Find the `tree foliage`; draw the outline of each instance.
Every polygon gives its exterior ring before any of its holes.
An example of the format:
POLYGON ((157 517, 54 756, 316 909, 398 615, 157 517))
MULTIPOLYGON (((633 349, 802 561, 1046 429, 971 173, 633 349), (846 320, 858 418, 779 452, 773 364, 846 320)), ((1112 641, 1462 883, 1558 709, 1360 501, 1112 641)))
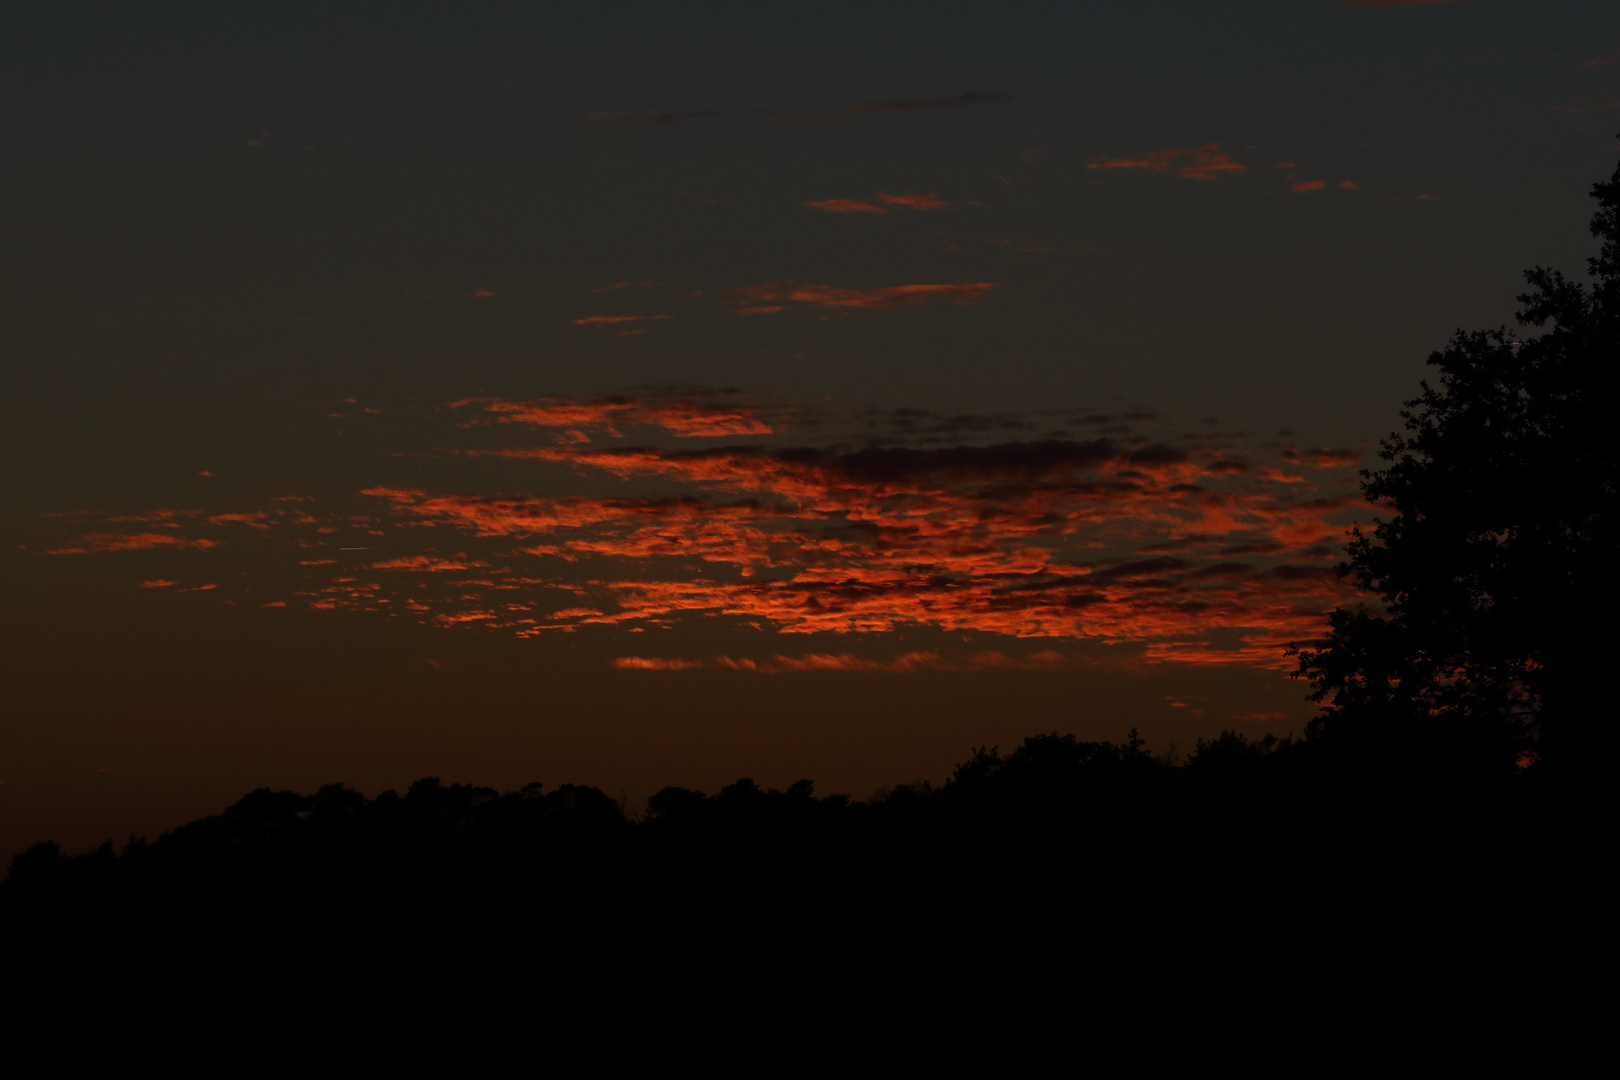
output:
POLYGON ((1614 644, 1617 462, 1610 377, 1620 352, 1620 176, 1620 170, 1591 191, 1600 204, 1590 227, 1603 246, 1589 262, 1590 285, 1541 267, 1528 271, 1519 322, 1545 331, 1522 339, 1506 329, 1459 333, 1428 361, 1439 373, 1402 412, 1405 430, 1382 441, 1383 469, 1362 472, 1365 497, 1390 514, 1353 533, 1343 573, 1383 601, 1380 609, 1335 610, 1325 643, 1299 653, 1299 673, 1314 682, 1312 698, 1326 704, 1312 728, 1313 737, 1372 746, 1416 741, 1479 764, 1509 767, 1525 755, 1570 766, 1590 757, 1608 734, 1609 705, 1599 683, 1614 644))

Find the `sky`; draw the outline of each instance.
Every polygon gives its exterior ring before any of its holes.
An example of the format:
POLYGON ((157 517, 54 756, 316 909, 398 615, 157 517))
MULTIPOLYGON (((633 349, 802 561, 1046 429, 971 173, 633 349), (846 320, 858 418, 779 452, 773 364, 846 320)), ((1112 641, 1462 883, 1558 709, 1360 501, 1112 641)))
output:
POLYGON ((1620 18, 1606 0, 1244 0, 1145 3, 549 3, 8 3, 0 12, 0 431, 6 463, 0 856, 47 837, 77 848, 213 813, 249 789, 347 782, 370 794, 426 775, 490 785, 592 783, 634 805, 667 783, 711 790, 740 776, 866 797, 882 785, 943 778, 975 748, 1050 730, 1118 740, 1134 726, 1162 753, 1225 730, 1300 732, 1313 711, 1284 651, 1320 633, 1325 611, 1355 599, 1334 572, 1349 525, 1370 519, 1356 482, 1450 333, 1511 323, 1526 267, 1584 267, 1590 184, 1613 170, 1620 117, 1620 18))

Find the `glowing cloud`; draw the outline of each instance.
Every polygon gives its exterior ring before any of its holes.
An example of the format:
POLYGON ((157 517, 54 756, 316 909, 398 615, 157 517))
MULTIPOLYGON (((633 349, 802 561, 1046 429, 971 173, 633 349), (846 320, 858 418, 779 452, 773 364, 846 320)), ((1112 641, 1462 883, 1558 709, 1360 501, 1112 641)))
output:
POLYGON ((808 207, 830 213, 847 214, 851 213, 862 214, 885 214, 889 212, 885 207, 862 201, 849 199, 829 199, 804 203, 808 207))
POLYGON ((773 428, 758 418, 750 407, 697 401, 639 401, 615 396, 583 401, 548 398, 519 402, 495 398, 469 398, 449 403, 449 409, 477 406, 500 417, 501 422, 526 424, 538 427, 574 429, 574 435, 566 438, 566 442, 590 441, 582 432, 597 428, 617 437, 616 425, 643 425, 661 428, 679 437, 706 437, 771 434, 773 428))
POLYGON ((887 205, 919 210, 939 209, 947 207, 951 204, 934 194, 903 193, 895 195, 880 192, 878 198, 887 205))
POLYGON ((420 555, 384 560, 370 564, 370 569, 400 570, 422 572, 466 571, 489 566, 487 562, 478 560, 454 559, 446 559, 429 556, 420 555))
MULTIPOLYGON (((693 391, 664 400, 652 395, 457 401, 453 414, 530 440, 442 449, 468 464, 499 459, 509 489, 513 464, 538 463, 537 482, 555 485, 559 466, 575 474, 565 488, 503 494, 380 484, 364 490, 367 507, 303 505, 269 511, 156 510, 138 514, 60 515, 62 527, 82 532, 87 519, 142 521, 147 532, 85 531, 56 553, 211 548, 202 530, 235 529, 243 552, 281 544, 287 575, 245 599, 275 596, 317 610, 387 613, 433 625, 520 635, 644 630, 718 619, 761 634, 860 635, 904 631, 1042 639, 1042 651, 922 649, 875 659, 865 646, 680 659, 620 656, 620 669, 682 671, 700 667, 765 673, 949 671, 1054 667, 1078 661, 1062 641, 1121 648, 1137 659, 1282 666, 1284 645, 1317 635, 1323 614, 1347 595, 1331 564, 1348 515, 1363 504, 1344 489, 1361 454, 1349 449, 1248 446, 1229 440, 1120 434, 1105 438, 1013 438, 1004 432, 1045 429, 1049 418, 939 416, 922 410, 793 412, 809 430, 833 432, 823 444, 789 444, 760 417, 761 406, 726 393, 693 391), (614 425, 638 425, 677 445, 597 445, 586 432, 615 434, 614 425), (751 438, 749 443, 685 444, 687 437, 751 438)), ((1154 424, 1152 414, 1076 413, 1063 424, 1154 424)), ((791 304, 821 288, 787 283, 763 287, 791 304)), ((862 304, 893 304, 881 291, 852 291, 862 304)), ((143 586, 180 590, 177 582, 153 577, 143 586)), ((235 579, 221 579, 212 596, 229 596, 235 579)))
POLYGON ((52 549, 47 554, 80 554, 144 550, 156 548, 186 548, 200 550, 207 550, 217 546, 216 542, 205 538, 189 539, 179 535, 150 533, 132 534, 90 533, 79 538, 75 546, 52 549))
MULTIPOLYGON (((944 299, 959 304, 967 303, 1001 287, 996 283, 913 284, 861 289, 797 283, 787 281, 731 289, 732 302, 743 305, 737 313, 766 313, 762 304, 774 301, 784 301, 824 308, 858 308, 886 310, 912 305, 933 299, 944 299)), ((769 309, 776 312, 784 308, 779 305, 769 309)))
POLYGON ((672 316, 664 314, 650 316, 634 315, 593 315, 574 320, 574 325, 608 327, 643 321, 659 321, 670 320, 672 316))
POLYGON ((1222 175, 1245 175, 1248 167, 1231 160, 1228 152, 1220 151, 1218 143, 1211 143, 1196 149, 1178 148, 1155 152, 1136 158, 1102 158, 1088 165, 1088 169, 1136 169, 1159 173, 1174 171, 1180 178, 1203 180, 1214 179, 1222 175))

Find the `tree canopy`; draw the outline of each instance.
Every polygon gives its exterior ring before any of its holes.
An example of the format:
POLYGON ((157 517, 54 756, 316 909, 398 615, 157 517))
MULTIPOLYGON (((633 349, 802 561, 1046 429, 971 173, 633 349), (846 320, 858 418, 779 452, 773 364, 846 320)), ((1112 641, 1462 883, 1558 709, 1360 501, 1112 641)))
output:
POLYGON ((1314 682, 1312 698, 1325 704, 1312 736, 1373 747, 1394 740, 1425 742, 1457 760, 1501 768, 1538 759, 1567 768, 1589 760, 1609 735, 1610 706, 1600 684, 1614 641, 1617 459, 1612 422, 1612 369, 1620 355, 1620 174, 1592 187, 1599 206, 1590 226, 1602 249, 1589 263, 1590 285, 1541 266, 1527 272, 1519 323, 1545 332, 1524 338, 1505 328, 1456 333, 1447 348, 1428 357, 1438 374, 1402 412, 1405 430, 1382 441, 1383 469, 1362 472, 1367 500, 1390 513, 1353 532, 1344 572, 1382 605, 1332 612, 1326 641, 1300 652, 1298 673, 1314 682))

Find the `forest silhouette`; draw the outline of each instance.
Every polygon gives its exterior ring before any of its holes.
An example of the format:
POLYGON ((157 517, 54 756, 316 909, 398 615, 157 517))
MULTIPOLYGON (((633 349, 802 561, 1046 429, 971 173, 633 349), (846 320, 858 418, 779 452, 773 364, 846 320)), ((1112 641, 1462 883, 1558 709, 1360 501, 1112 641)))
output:
POLYGON ((11 957, 69 950, 242 970, 275 968, 294 956, 393 964, 502 960, 540 965, 553 977, 590 970, 783 971, 864 955, 937 956, 971 967, 992 933, 1029 955, 1160 960, 1180 950, 1230 967, 1351 964, 1358 949, 1419 948, 1455 973, 1524 956, 1567 932, 1600 894, 1593 846, 1606 837, 1613 720, 1603 673, 1614 642, 1616 461, 1605 375, 1620 356, 1620 172, 1594 187, 1599 252, 1588 287, 1536 268, 1520 321, 1547 331, 1522 340, 1505 329, 1461 334, 1431 359, 1440 380, 1407 405, 1406 432, 1384 440, 1385 469, 1363 473, 1365 494, 1383 516, 1352 536, 1343 572, 1363 588, 1365 605, 1333 612, 1323 639, 1294 650, 1321 712, 1300 738, 1221 733, 1180 758, 1151 752, 1134 731, 1119 744, 1040 733, 1010 751, 976 749, 942 783, 897 785, 863 801, 816 793, 809 779, 777 791, 743 778, 713 794, 665 787, 638 813, 594 787, 532 785, 508 792, 427 778, 372 798, 336 783, 308 795, 260 788, 223 811, 161 835, 71 856, 44 842, 16 856, 0 892, 0 925, 11 957))

